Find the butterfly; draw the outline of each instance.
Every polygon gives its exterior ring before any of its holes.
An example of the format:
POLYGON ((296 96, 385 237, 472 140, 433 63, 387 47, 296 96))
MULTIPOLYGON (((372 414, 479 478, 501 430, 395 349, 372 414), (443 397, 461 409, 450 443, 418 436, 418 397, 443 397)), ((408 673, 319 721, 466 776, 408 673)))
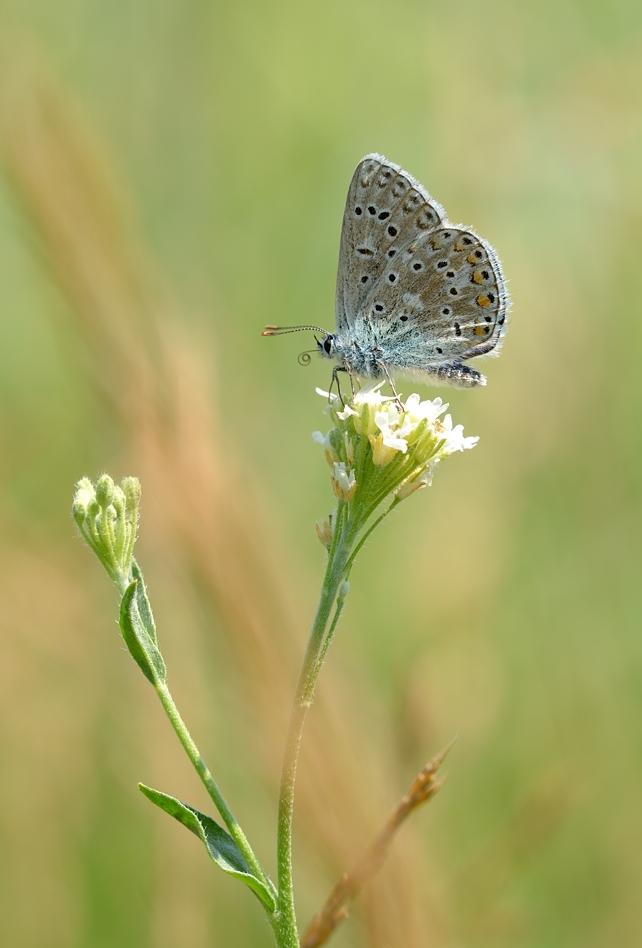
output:
POLYGON ((507 326, 509 299, 500 262, 494 249, 471 229, 450 223, 442 206, 405 170, 378 154, 369 154, 359 162, 350 183, 343 217, 336 291, 336 330, 331 333, 317 326, 266 327, 262 335, 277 335, 306 329, 323 334, 316 341, 320 355, 337 362, 332 377, 338 383, 337 374, 340 370, 365 379, 388 379, 395 394, 393 375, 409 376, 428 382, 467 388, 486 384, 486 377, 465 363, 475 357, 499 351, 507 326))

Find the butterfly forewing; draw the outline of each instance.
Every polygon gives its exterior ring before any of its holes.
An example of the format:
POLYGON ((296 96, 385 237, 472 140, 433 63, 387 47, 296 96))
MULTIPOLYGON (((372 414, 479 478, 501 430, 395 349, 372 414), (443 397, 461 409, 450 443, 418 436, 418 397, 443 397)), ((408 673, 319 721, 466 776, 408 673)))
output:
POLYGON ((349 189, 343 218, 336 297, 336 325, 339 332, 353 327, 356 319, 364 315, 364 304, 371 296, 373 288, 381 279, 398 253, 401 246, 410 241, 415 234, 425 235, 445 220, 445 211, 410 175, 381 156, 374 154, 365 157, 356 168, 349 189))

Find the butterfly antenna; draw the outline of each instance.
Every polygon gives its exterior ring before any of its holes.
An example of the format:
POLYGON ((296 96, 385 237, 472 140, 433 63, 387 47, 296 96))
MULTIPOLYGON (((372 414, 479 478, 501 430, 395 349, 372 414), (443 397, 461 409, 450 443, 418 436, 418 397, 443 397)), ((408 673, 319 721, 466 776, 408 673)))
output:
POLYGON ((264 336, 275 336, 306 330, 323 333, 325 336, 330 334, 324 329, 320 327, 312 325, 303 325, 291 327, 280 327, 271 325, 267 325, 261 335, 264 336))

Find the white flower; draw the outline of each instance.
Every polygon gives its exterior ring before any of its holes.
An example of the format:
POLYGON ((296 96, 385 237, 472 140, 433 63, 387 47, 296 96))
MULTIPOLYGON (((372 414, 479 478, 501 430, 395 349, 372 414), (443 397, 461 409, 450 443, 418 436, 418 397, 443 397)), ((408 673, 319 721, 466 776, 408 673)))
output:
POLYGON ((432 425, 437 419, 448 407, 448 403, 443 403, 440 397, 434 399, 421 402, 418 394, 412 394, 405 403, 404 407, 408 417, 414 422, 418 423, 425 418, 432 425))
POLYGON ((372 464, 377 471, 374 482, 368 480, 368 484, 387 484, 387 489, 400 500, 432 482, 433 472, 438 461, 453 453, 474 447, 479 438, 463 436, 463 425, 453 426, 451 414, 444 415, 449 406, 440 397, 422 401, 418 394, 411 394, 404 403, 392 396, 383 396, 380 390, 383 382, 375 382, 363 387, 348 404, 317 389, 319 393, 331 398, 330 413, 336 426, 329 436, 316 431, 312 438, 324 448, 326 458, 333 472, 332 485, 336 498, 345 503, 353 499, 357 488, 355 470, 362 481, 364 464, 372 464), (366 438, 371 450, 365 454, 363 449, 366 438))
POLYGON ((349 405, 347 403, 343 411, 336 411, 336 416, 343 421, 347 420, 349 416, 358 416, 358 412, 357 412, 349 405))
POLYGON ((400 415, 396 406, 388 406, 385 411, 379 411, 375 413, 375 423, 382 435, 382 443, 386 446, 396 451, 400 451, 405 454, 408 449, 407 438, 415 426, 407 417, 400 415), (402 417, 404 421, 399 428, 399 422, 402 417))
POLYGON ((325 436, 319 431, 312 432, 312 437, 315 442, 323 447, 326 459, 330 467, 338 460, 337 455, 331 443, 329 431, 325 436))
POLYGON ((325 436, 319 431, 312 432, 312 437, 315 442, 323 447, 327 451, 333 451, 330 439, 330 431, 325 436))
POLYGON ((445 456, 451 454, 457 451, 462 451, 473 448, 479 440, 478 436, 463 437, 463 425, 459 424, 453 428, 451 415, 447 414, 443 421, 443 425, 446 442, 439 453, 445 456))
POLYGON ((323 397, 329 402, 338 401, 338 396, 329 392, 327 392, 317 387, 315 390, 317 394, 323 397))
POLYGON ((379 405, 387 401, 395 401, 394 396, 385 396, 381 394, 380 389, 384 381, 372 382, 365 385, 355 394, 353 401, 355 405, 360 404, 379 405))

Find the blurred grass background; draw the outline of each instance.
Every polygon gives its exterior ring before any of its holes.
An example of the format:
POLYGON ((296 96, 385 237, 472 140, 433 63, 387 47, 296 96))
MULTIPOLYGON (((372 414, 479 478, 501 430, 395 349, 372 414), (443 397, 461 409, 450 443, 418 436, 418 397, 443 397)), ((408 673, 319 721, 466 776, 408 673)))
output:
POLYGON ((269 946, 272 940, 257 901, 210 865, 197 842, 137 794, 138 779, 204 808, 208 805, 146 683, 118 643, 115 593, 77 538, 68 512, 78 476, 138 474, 144 484, 140 548, 175 698, 266 866, 272 871, 276 786, 289 700, 324 563, 313 522, 331 509, 328 471, 309 433, 325 424, 315 386, 329 383, 326 364, 297 365, 307 339, 261 340, 263 324, 311 321, 332 328, 337 247, 345 192, 357 160, 374 149, 406 167, 445 205, 452 220, 470 223, 500 251, 513 297, 513 320, 500 361, 486 361, 486 390, 441 393, 479 447, 444 464, 434 483, 382 529, 360 557, 344 622, 327 662, 306 733, 297 805, 296 874, 303 923, 373 834, 421 765, 460 731, 443 792, 402 832, 389 864, 334 939, 338 948, 595 948, 638 945, 642 914, 642 603, 640 530, 642 279, 642 7, 628 0, 401 2, 243 3, 5 0, 0 15, 0 271, 2 327, 0 362, 2 651, 0 674, 0 941, 13 948, 269 946))

